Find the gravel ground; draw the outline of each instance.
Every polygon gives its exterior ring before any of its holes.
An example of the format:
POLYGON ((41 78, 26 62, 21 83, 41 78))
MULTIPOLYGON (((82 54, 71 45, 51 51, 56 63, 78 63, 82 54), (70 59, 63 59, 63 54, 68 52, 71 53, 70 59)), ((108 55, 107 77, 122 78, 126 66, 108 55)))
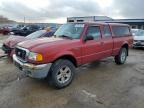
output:
MULTIPOLYGON (((0 107, 3 108, 81 108, 137 108, 143 108, 144 104, 144 49, 131 49, 130 54, 125 64, 119 66, 115 64, 113 58, 110 58, 96 62, 90 63, 78 68, 77 71, 76 76, 72 84, 68 87, 64 89, 58 90, 53 89, 48 85, 46 80, 38 80, 29 78, 24 75, 17 70, 12 63, 12 61, 6 57, 0 59, 0 107)), ((0 37, 2 40, 7 37, 0 37)))

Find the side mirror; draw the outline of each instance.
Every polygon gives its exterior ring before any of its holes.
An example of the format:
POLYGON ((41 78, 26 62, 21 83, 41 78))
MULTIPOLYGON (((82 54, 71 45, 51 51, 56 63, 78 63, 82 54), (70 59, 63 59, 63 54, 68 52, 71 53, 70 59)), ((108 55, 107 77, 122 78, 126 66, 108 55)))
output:
POLYGON ((85 41, 92 40, 94 40, 94 37, 92 36, 86 36, 85 41))

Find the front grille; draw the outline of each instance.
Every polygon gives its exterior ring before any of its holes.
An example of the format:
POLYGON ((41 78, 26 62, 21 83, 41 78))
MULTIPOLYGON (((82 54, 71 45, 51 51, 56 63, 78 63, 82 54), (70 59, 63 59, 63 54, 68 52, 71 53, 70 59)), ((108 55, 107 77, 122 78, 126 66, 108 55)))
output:
POLYGON ((20 48, 16 47, 15 50, 16 56, 23 60, 27 59, 26 58, 26 52, 27 54, 26 50, 24 50, 20 48))

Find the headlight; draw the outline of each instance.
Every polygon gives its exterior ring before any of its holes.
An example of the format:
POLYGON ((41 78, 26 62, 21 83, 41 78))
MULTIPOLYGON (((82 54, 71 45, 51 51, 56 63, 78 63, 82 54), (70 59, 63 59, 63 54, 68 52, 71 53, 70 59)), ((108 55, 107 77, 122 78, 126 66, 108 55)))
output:
POLYGON ((42 61, 43 59, 43 58, 42 54, 31 52, 30 51, 28 58, 29 59, 35 61, 42 61))

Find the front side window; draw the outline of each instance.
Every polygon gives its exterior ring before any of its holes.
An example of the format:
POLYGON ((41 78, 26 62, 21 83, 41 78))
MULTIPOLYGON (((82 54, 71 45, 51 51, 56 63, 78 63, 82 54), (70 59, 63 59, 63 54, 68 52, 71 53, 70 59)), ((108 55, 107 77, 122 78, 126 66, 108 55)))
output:
POLYGON ((131 35, 130 30, 128 26, 112 26, 112 30, 115 35, 117 36, 121 36, 130 35, 130 33, 131 35))
POLYGON ((54 37, 67 37, 73 39, 79 39, 84 27, 84 24, 65 24, 63 25, 56 31, 54 35, 56 36, 54 37))
POLYGON ((95 40, 100 38, 101 37, 100 28, 101 27, 95 26, 90 26, 88 29, 87 33, 87 37, 90 36, 92 36, 95 40))
POLYGON ((111 33, 110 28, 108 25, 104 25, 103 30, 103 36, 106 37, 111 37, 111 33))

